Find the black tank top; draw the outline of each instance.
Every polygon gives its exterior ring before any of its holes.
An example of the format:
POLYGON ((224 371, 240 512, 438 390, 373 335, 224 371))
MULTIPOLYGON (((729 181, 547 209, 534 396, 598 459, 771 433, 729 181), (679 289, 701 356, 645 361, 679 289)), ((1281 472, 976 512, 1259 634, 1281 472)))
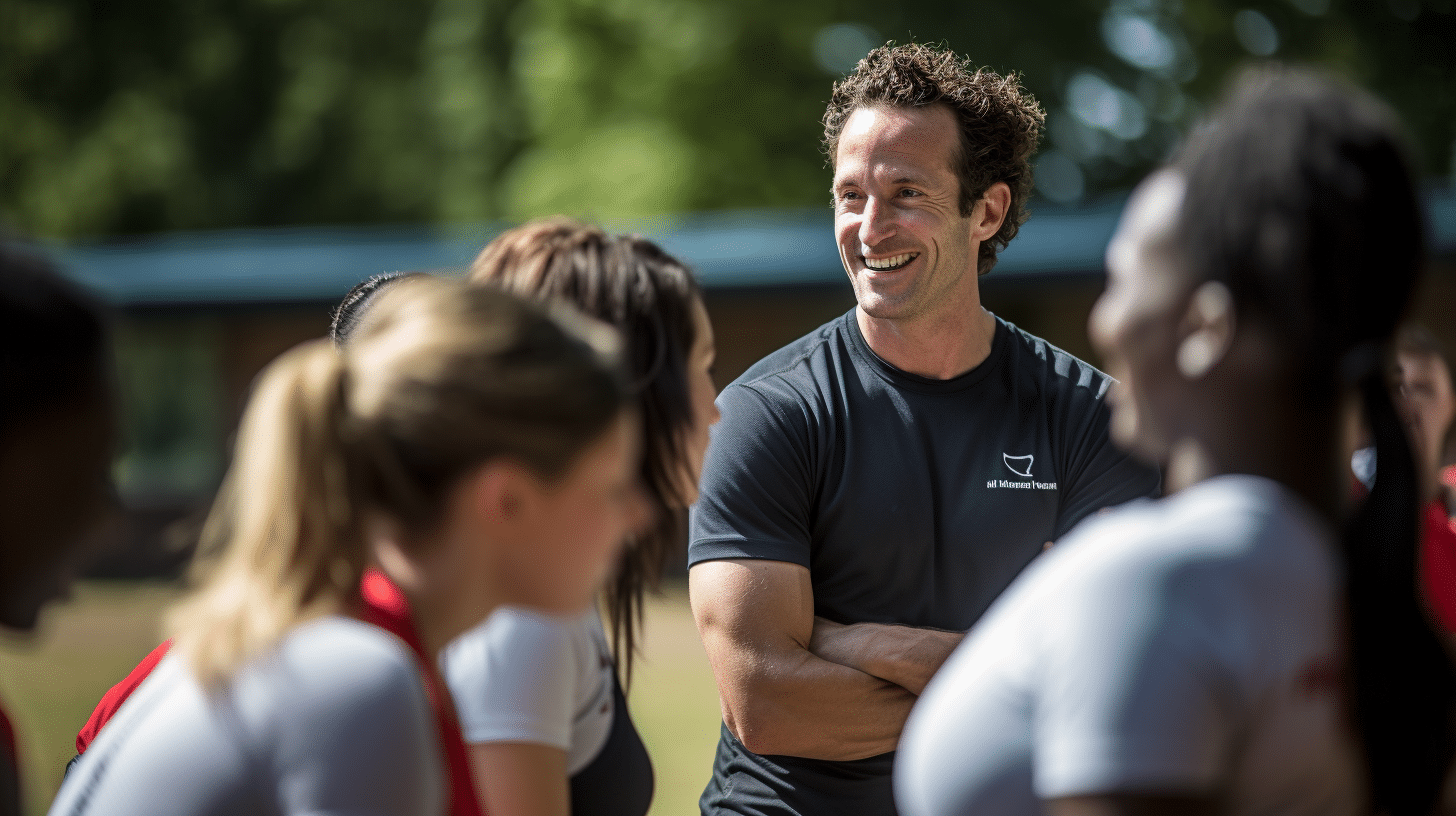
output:
POLYGON ((572 816, 644 816, 648 811, 654 791, 654 775, 649 755, 629 715, 626 699, 615 671, 612 675, 614 706, 611 728, 603 747, 588 765, 570 778, 572 816))

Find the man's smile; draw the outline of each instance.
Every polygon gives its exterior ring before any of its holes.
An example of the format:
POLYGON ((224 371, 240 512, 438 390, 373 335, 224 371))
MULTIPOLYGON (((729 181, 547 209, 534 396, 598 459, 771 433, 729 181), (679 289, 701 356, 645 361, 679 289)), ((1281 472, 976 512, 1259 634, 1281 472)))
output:
POLYGON ((920 254, 912 252, 879 259, 863 257, 865 266, 874 271, 892 271, 906 266, 920 254))

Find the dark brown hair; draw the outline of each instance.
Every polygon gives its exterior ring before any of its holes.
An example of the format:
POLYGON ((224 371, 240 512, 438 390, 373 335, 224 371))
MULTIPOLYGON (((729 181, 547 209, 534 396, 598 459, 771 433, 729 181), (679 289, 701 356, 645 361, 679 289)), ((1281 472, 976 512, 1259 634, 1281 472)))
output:
POLYGON ((328 336, 337 345, 344 345, 363 319, 365 313, 380 292, 396 282, 427 274, 422 272, 404 271, 394 271, 374 275, 359 282, 350 289, 332 312, 328 336))
POLYGON ((824 148, 832 165, 835 160, 840 135, 848 118, 857 109, 881 106, 908 108, 944 105, 954 114, 959 131, 960 150, 952 165, 960 184, 959 206, 962 217, 969 217, 986 190, 994 183, 1005 182, 1011 190, 1010 206, 998 233, 980 245, 977 271, 983 275, 995 265, 997 253, 1013 239, 1027 216, 1025 205, 1034 183, 1030 159, 1039 144, 1045 115, 1037 101, 1021 87, 1016 73, 1003 76, 984 68, 976 68, 950 50, 914 43, 896 46, 888 42, 863 58, 852 73, 834 85, 830 102, 824 116, 824 148))
POLYGON ((490 243, 471 265, 469 276, 472 282, 490 282, 524 295, 563 299, 580 310, 617 328, 623 336, 629 371, 639 401, 644 433, 643 482, 658 507, 657 524, 628 547, 605 593, 614 649, 629 678, 637 628, 641 621, 644 591, 657 588, 666 563, 681 560, 687 499, 680 494, 679 481, 683 465, 682 432, 693 420, 688 383, 688 356, 696 339, 695 308, 702 296, 698 285, 687 268, 652 242, 638 236, 611 236, 599 228, 558 217, 535 221, 505 232, 490 243))

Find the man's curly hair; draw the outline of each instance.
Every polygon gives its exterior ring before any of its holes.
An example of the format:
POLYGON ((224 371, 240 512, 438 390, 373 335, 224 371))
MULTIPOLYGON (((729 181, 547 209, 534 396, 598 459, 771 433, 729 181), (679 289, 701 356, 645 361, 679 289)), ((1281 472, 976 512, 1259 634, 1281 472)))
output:
POLYGON ((852 73, 834 85, 830 102, 824 116, 824 147, 832 166, 843 126, 855 109, 880 106, 911 108, 945 104, 956 116, 962 150, 952 166, 960 182, 959 204, 962 217, 968 217, 989 186, 1005 181, 1011 192, 1010 206, 998 233, 980 245, 977 273, 984 274, 994 266, 998 252, 1010 242, 1027 216, 1025 206, 1033 181, 1030 159, 1040 141, 1045 115, 1037 101, 1021 86, 1017 74, 1002 76, 985 68, 976 68, 949 50, 916 43, 895 46, 892 41, 866 54, 852 73))

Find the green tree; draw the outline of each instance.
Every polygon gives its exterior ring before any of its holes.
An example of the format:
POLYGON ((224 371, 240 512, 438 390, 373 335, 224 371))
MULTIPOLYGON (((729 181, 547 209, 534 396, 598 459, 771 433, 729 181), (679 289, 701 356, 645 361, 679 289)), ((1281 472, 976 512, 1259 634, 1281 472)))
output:
POLYGON ((564 212, 610 221, 686 210, 824 205, 829 184, 817 124, 833 80, 871 47, 887 39, 944 42, 980 64, 1018 72, 1049 111, 1048 139, 1038 162, 1038 189, 1047 200, 1067 202, 1128 186, 1168 153, 1239 63, 1261 56, 1324 65, 1378 91, 1406 117, 1431 174, 1456 176, 1456 0, 1389 0, 1380 4, 1314 0, 1038 0, 941 4, 831 0, 811 4, 740 0, 135 0, 123 4, 62 0, 0 0, 0 218, 22 232, 56 238, 239 226, 395 222, 456 223, 564 212))

